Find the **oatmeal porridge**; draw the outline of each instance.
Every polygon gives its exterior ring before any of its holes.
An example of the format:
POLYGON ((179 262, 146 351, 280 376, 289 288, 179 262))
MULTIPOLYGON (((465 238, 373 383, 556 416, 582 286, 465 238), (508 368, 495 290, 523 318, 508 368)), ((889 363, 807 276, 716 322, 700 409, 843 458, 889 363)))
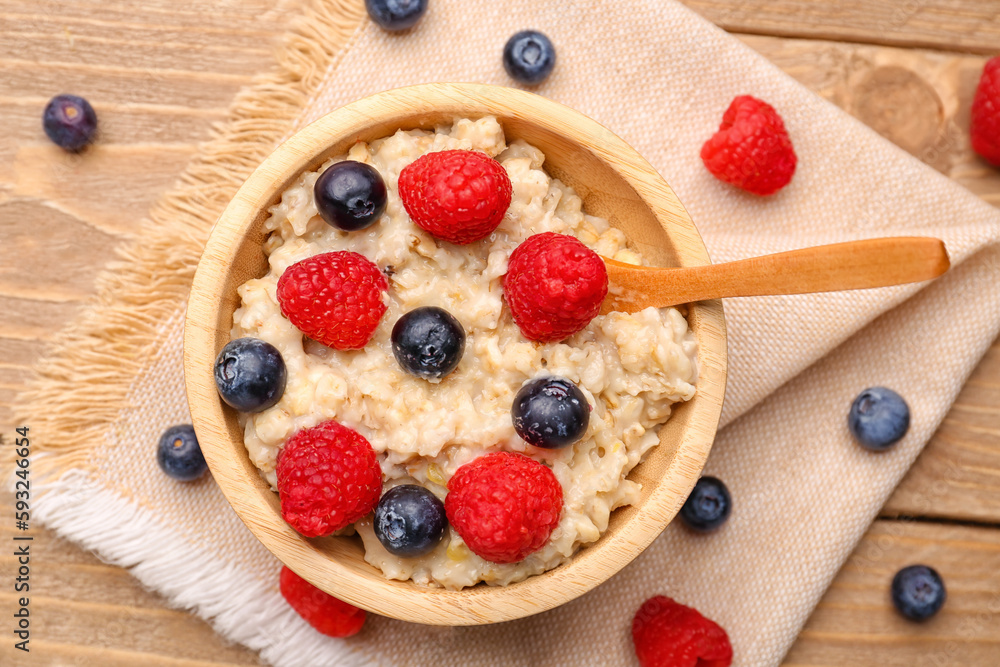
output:
POLYGON ((572 236, 602 256, 630 263, 642 263, 621 232, 603 220, 583 213, 581 197, 543 170, 544 154, 520 140, 507 143, 499 122, 490 118, 461 120, 435 131, 402 131, 370 143, 358 143, 346 154, 299 178, 270 211, 264 248, 270 266, 266 275, 241 285, 232 336, 260 338, 279 350, 287 369, 287 385, 278 403, 256 414, 241 414, 247 451, 265 479, 276 489, 276 459, 285 442, 298 431, 332 419, 362 434, 377 452, 385 490, 401 484, 417 484, 445 499, 448 482, 459 467, 493 451, 521 452, 549 467, 563 489, 560 520, 544 546, 517 563, 493 563, 475 555, 451 527, 434 549, 422 557, 402 558, 388 553, 374 534, 371 513, 353 525, 365 545, 366 559, 390 578, 455 589, 482 582, 502 586, 554 568, 605 532, 612 510, 638 500, 639 486, 625 477, 658 442, 658 429, 669 419, 672 404, 694 396, 696 341, 680 311, 670 308, 597 315, 584 329, 559 342, 538 343, 523 337, 503 298, 503 280, 511 253, 527 237, 549 231, 572 236), (425 153, 455 149, 478 150, 496 159, 512 181, 512 202, 498 228, 486 238, 465 246, 439 241, 411 221, 398 195, 399 171, 425 153), (292 265, 314 255, 343 250, 359 253, 378 265, 389 282, 383 300, 387 309, 369 342, 360 350, 335 350, 306 337, 280 311, 276 294, 278 279, 292 265), (530 446, 516 434, 510 414, 514 396, 528 380, 556 375, 576 383, 591 407, 585 433, 577 443, 559 450, 530 446), (442 308, 459 320, 467 335, 464 354, 454 371, 439 380, 407 374, 394 359, 390 336, 394 323, 407 312, 426 305, 442 308), (373 166, 385 180, 388 196, 385 212, 372 226, 347 233, 326 224, 318 213, 313 191, 318 176, 333 163, 348 159, 373 166))

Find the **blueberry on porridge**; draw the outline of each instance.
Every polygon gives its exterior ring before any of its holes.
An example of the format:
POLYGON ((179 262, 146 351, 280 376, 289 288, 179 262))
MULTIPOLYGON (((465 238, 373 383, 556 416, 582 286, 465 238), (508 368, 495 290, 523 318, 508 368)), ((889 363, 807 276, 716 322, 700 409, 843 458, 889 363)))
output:
POLYGON ((264 341, 279 351, 288 373, 283 394, 274 406, 240 416, 248 457, 279 495, 296 528, 308 536, 357 532, 370 562, 389 578, 454 589, 480 584, 505 585, 559 566, 606 531, 612 510, 638 501, 640 485, 626 476, 659 441, 658 430, 669 419, 673 404, 693 398, 697 376, 695 339, 682 313, 672 308, 599 314, 608 283, 601 256, 639 265, 643 259, 606 220, 586 214, 575 191, 546 172, 543 151, 521 140, 508 141, 498 120, 489 116, 428 130, 403 130, 369 143, 361 142, 295 181, 268 212, 263 249, 269 263, 266 274, 242 284, 231 336, 264 341), (347 160, 372 168, 385 184, 385 211, 359 229, 328 225, 316 197, 318 179, 347 160), (516 425, 518 392, 556 384, 566 389, 562 397, 543 396, 525 405, 548 421, 540 427, 566 431, 556 442, 533 438, 531 424, 516 425), (426 514, 441 522, 441 533, 413 538, 419 548, 409 549, 406 518, 426 514), (310 481, 308 460, 323 460, 323 483, 310 481), (381 473, 371 468, 368 448, 369 444, 381 473), (353 456, 364 471, 349 470, 353 456), (284 459, 289 441, 297 452, 284 459), (340 470, 349 481, 337 488, 340 470))

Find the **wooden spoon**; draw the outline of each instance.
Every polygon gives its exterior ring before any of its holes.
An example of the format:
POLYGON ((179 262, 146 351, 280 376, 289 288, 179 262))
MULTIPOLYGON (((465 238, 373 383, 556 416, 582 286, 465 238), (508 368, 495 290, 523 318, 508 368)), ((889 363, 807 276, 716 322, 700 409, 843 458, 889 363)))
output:
POLYGON ((943 243, 940 239, 921 237, 890 237, 825 245, 726 263, 682 268, 640 267, 605 258, 609 282, 609 292, 602 306, 602 313, 613 311, 636 312, 649 306, 662 307, 718 298, 767 295, 785 295, 881 287, 933 279, 947 271, 951 264, 943 243))

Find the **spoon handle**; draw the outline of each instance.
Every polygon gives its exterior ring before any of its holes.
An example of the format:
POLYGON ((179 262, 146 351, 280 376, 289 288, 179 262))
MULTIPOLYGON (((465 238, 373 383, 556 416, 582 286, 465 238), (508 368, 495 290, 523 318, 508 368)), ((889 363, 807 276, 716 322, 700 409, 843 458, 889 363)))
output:
POLYGON ((727 297, 798 294, 880 287, 928 280, 945 273, 950 264, 943 242, 938 239, 925 237, 889 237, 819 246, 720 264, 670 269, 637 269, 613 260, 606 260, 610 282, 624 289, 626 293, 618 297, 609 294, 609 299, 617 301, 620 310, 634 310, 639 304, 663 306, 727 297))

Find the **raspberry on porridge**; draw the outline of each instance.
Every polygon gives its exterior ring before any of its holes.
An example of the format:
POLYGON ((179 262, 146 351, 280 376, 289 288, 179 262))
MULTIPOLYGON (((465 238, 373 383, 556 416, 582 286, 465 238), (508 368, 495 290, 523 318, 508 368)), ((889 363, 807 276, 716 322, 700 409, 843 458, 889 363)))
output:
POLYGON ((582 211, 582 200, 571 188, 545 173, 543 152, 519 139, 508 144, 498 120, 488 117, 476 120, 463 119, 432 131, 402 131, 369 143, 357 143, 345 154, 302 176, 282 196, 265 223, 268 273, 239 287, 241 304, 234 314, 233 336, 262 339, 279 350, 287 368, 287 384, 279 402, 257 413, 240 415, 248 456, 271 486, 277 490, 276 463, 283 446, 297 433, 332 420, 357 433, 373 447, 381 467, 383 492, 400 485, 419 485, 445 502, 452 477, 460 467, 497 451, 524 454, 548 469, 563 491, 558 522, 544 527, 547 538, 515 562, 492 562, 477 554, 451 525, 433 549, 419 556, 403 557, 390 553, 376 536, 371 512, 352 525, 363 541, 367 560, 390 578, 455 589, 477 584, 506 585, 558 566, 606 531, 612 510, 638 501, 640 486, 625 477, 658 442, 658 430, 670 417, 672 404, 693 398, 697 376, 696 341, 680 311, 669 308, 597 315, 563 339, 539 343, 525 337, 513 319, 502 290, 512 251, 529 237, 549 232, 573 237, 599 255, 638 265, 642 258, 627 246, 623 232, 582 211), (510 179, 511 201, 497 227, 478 240, 449 242, 413 223, 400 197, 400 172, 424 154, 457 150, 478 152, 495 160, 510 179), (339 252, 357 253, 378 267, 387 281, 370 339, 359 349, 334 349, 312 339, 283 316, 277 292, 279 280, 288 268, 314 256, 339 252), (531 446, 515 432, 511 409, 518 392, 531 381, 555 376, 577 387, 587 403, 579 438, 553 449, 531 446), (376 168, 388 189, 385 211, 371 226, 350 233, 327 224, 318 213, 314 192, 315 181, 331 165, 348 159, 376 168), (392 339, 393 326, 408 312, 427 307, 445 310, 464 330, 464 346, 452 371, 437 373, 411 373, 398 362, 392 339))

